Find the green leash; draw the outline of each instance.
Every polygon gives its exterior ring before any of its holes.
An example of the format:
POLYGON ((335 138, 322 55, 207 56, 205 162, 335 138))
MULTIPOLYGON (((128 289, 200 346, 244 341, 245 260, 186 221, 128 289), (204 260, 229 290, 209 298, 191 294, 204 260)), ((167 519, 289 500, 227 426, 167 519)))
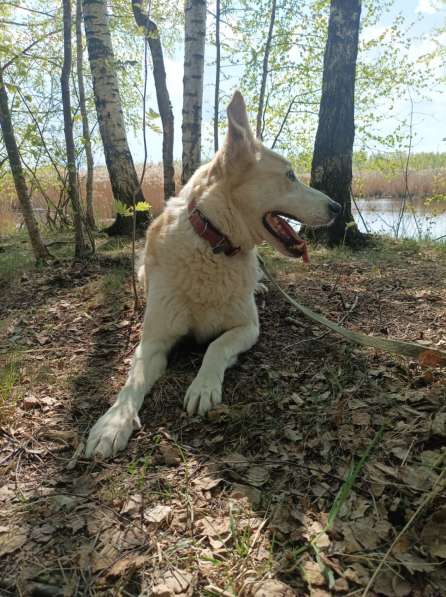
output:
POLYGON ((277 282, 266 267, 262 258, 258 256, 259 262, 265 275, 273 285, 289 303, 310 319, 317 323, 342 336, 349 342, 382 350, 388 352, 397 354, 417 360, 421 365, 428 366, 446 366, 446 352, 433 348, 427 348, 416 343, 396 340, 391 340, 381 337, 369 336, 365 334, 349 330, 342 326, 329 320, 323 316, 316 313, 307 307, 299 303, 290 296, 277 282))

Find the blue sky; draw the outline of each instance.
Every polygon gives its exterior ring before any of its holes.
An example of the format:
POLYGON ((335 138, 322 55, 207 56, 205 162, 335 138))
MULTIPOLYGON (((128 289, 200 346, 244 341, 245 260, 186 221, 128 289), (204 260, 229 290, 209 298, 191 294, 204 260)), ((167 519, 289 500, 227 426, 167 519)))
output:
MULTIPOLYGON (((396 0, 391 10, 380 23, 376 25, 375 30, 363 30, 362 34, 370 36, 377 32, 382 32, 393 20, 396 14, 401 13, 410 21, 416 20, 413 30, 414 38, 424 35, 423 40, 415 39, 410 48, 410 56, 415 58, 433 49, 434 45, 433 30, 443 23, 446 17, 446 10, 440 6, 440 0, 396 0)), ((414 97, 414 151, 446 151, 446 85, 442 88, 423 90, 428 97, 428 101, 414 97)), ((182 52, 180 48, 176 57, 166 59, 167 81, 173 107, 175 120, 175 142, 174 155, 175 159, 181 159, 181 120, 183 68, 182 63, 182 52)), ((212 64, 207 64, 205 71, 204 94, 204 157, 212 152, 210 145, 211 111, 214 91, 214 69, 212 64)), ((161 135, 148 133, 149 161, 158 162, 161 158, 161 135)), ((129 139, 135 162, 143 161, 142 138, 131 134, 129 139)), ((406 118, 410 113, 410 104, 408 98, 401 98, 397 105, 398 118, 406 118)), ((382 125, 382 133, 391 133, 396 122, 390 119, 382 125)), ((206 63, 210 63, 214 52, 214 47, 207 47, 206 63)), ((154 94, 152 92, 150 106, 156 109, 154 94)), ((153 79, 149 79, 149 89, 153 84, 153 79)), ((446 68, 442 65, 438 64, 438 68, 446 68)))

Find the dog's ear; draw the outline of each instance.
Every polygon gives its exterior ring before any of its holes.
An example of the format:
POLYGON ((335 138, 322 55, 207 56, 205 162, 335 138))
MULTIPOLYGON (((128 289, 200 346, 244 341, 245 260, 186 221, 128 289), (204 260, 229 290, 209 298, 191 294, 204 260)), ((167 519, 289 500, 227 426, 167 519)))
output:
POLYGON ((234 94, 227 108, 228 124, 228 135, 227 142, 229 141, 238 142, 247 139, 253 139, 253 135, 249 123, 244 98, 238 89, 234 94))
POLYGON ((224 165, 234 171, 234 168, 238 169, 241 167, 244 169, 255 161, 256 145, 255 139, 250 127, 245 103, 242 94, 237 90, 233 96, 227 110, 228 122, 228 131, 225 143, 222 149, 224 165))

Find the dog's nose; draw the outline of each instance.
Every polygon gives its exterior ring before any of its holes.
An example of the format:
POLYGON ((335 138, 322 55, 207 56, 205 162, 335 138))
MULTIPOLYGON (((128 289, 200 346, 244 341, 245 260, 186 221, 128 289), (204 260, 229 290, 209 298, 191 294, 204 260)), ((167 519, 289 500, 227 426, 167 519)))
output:
POLYGON ((338 203, 336 201, 330 200, 329 203, 328 207, 330 212, 334 215, 336 215, 340 214, 342 210, 342 206, 338 203))

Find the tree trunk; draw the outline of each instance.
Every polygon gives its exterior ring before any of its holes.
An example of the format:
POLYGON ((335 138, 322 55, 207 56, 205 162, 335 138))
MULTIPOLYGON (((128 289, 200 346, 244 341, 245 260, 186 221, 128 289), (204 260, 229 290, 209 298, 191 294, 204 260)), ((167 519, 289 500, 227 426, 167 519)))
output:
MULTIPOLYGON (((144 200, 131 154, 128 145, 116 71, 116 67, 108 20, 106 0, 84 0, 82 5, 90 68, 92 73, 94 94, 100 132, 103 144, 105 159, 115 200, 129 207, 144 200)), ((132 218, 118 214, 114 223, 107 230, 109 235, 132 234, 132 218)), ((148 219, 147 212, 136 212, 137 224, 140 228, 148 219)))
POLYGON ((164 183, 164 197, 166 201, 171 197, 175 195, 175 175, 173 161, 174 129, 174 118, 171 104, 166 82, 166 76, 162 46, 158 29, 156 23, 150 19, 149 15, 144 13, 142 9, 142 0, 132 0, 132 7, 135 20, 138 26, 142 27, 145 31, 151 53, 153 66, 153 71, 158 107, 161 119, 163 132, 163 144, 162 148, 164 183))
POLYGON ((216 60, 215 83, 214 106, 214 151, 217 152, 219 147, 219 98, 220 82, 221 60, 220 30, 221 6, 221 0, 216 0, 216 60))
POLYGON ((269 56, 271 48, 272 36, 274 27, 276 11, 276 0, 272 0, 269 29, 265 47, 262 70, 261 87, 260 86, 258 109, 256 127, 256 135, 258 139, 262 140, 263 121, 264 111, 264 102, 267 78, 268 72, 269 56))
POLYGON ((86 184, 86 218, 87 224, 92 231, 96 228, 93 205, 93 186, 94 168, 90 132, 86 104, 83 67, 82 23, 82 0, 76 0, 76 36, 77 76, 79 96, 79 104, 82 121, 82 134, 85 151, 87 169, 86 184))
POLYGON ((186 184, 193 173, 200 166, 201 156, 201 134, 204 62, 206 23, 206 0, 185 0, 185 46, 183 87, 182 134, 182 185, 186 184))
POLYGON ((50 255, 42 240, 32 207, 21 162, 20 156, 15 136, 9 109, 9 102, 7 93, 3 78, 3 70, 0 66, 0 124, 14 182, 24 221, 28 231, 34 255, 37 261, 43 261, 50 257, 50 255))
POLYGON ((72 44, 71 40, 72 28, 71 0, 63 0, 63 25, 64 53, 61 77, 61 89, 63 113, 64 125, 64 132, 66 148, 68 181, 68 193, 73 213, 75 237, 75 258, 83 258, 87 252, 84 238, 82 217, 77 180, 77 173, 71 108, 70 85, 70 79, 72 60, 72 44))
POLYGON ((363 244, 365 239, 356 226, 349 223, 354 222, 351 210, 352 158, 355 129, 354 120, 354 96, 356 65, 361 7, 361 0, 331 0, 327 40, 324 57, 322 92, 319 115, 319 122, 314 149, 311 176, 311 186, 324 192, 343 206, 343 210, 331 226, 314 231, 309 235, 331 245, 344 243, 357 246, 363 244))

